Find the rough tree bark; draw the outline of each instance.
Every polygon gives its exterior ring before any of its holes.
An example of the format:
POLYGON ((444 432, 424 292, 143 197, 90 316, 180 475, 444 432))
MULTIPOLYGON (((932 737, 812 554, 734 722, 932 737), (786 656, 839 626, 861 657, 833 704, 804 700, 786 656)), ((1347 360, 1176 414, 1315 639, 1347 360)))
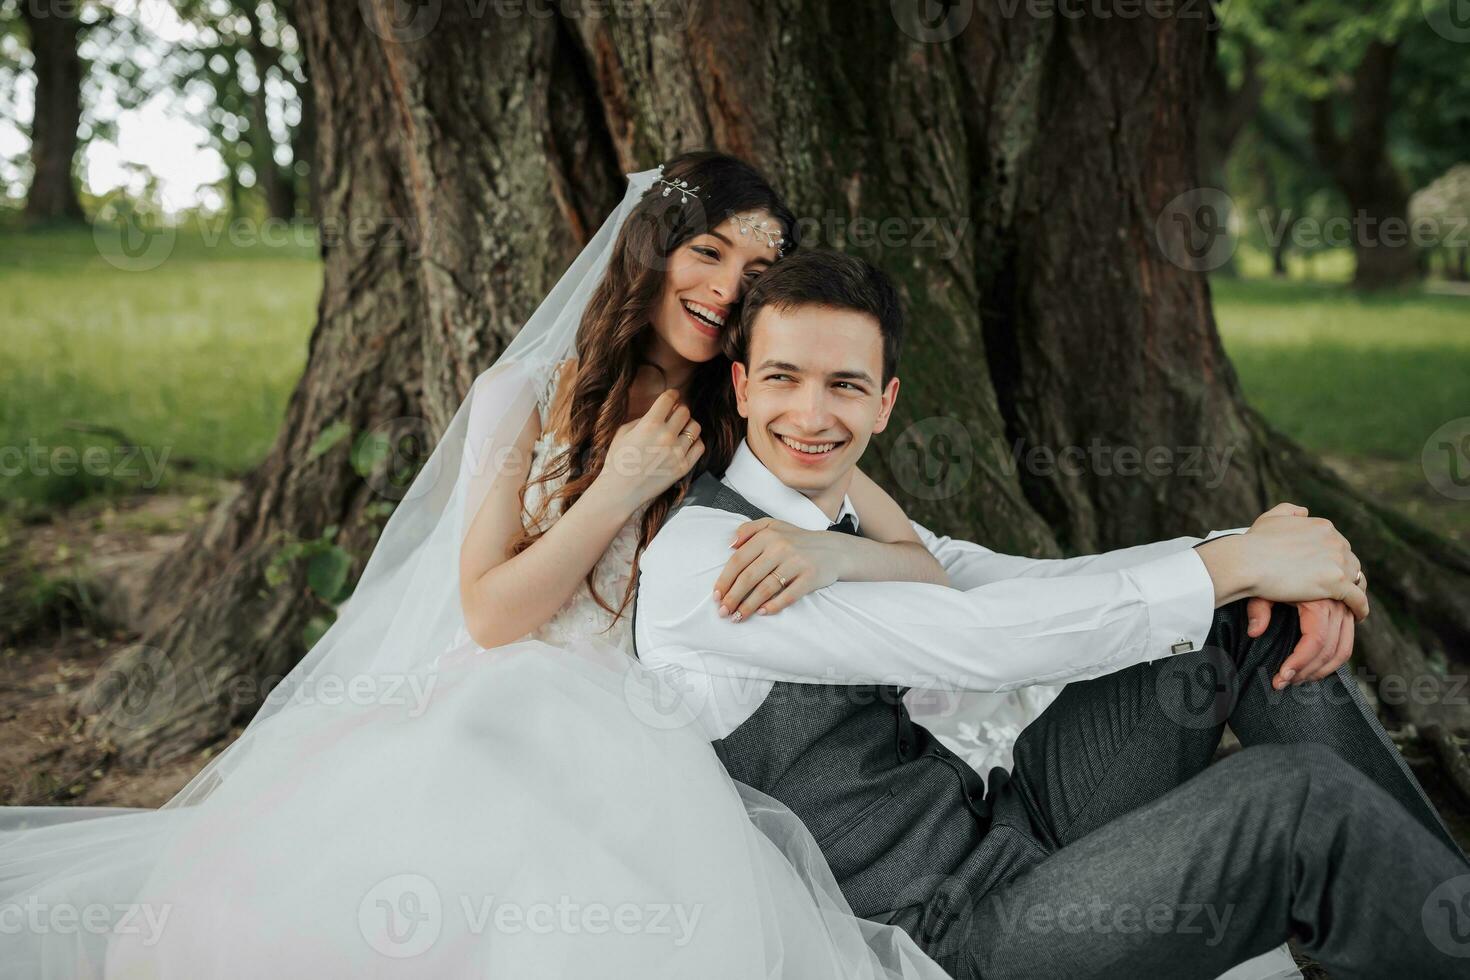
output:
POLYGON ((1374 40, 1353 72, 1344 96, 1351 104, 1347 134, 1339 135, 1336 101, 1327 97, 1311 104, 1311 137, 1319 165, 1332 176, 1353 214, 1352 243, 1356 262, 1353 285, 1368 291, 1401 285, 1420 279, 1419 250, 1409 235, 1408 210, 1409 194, 1388 153, 1387 126, 1392 109, 1391 86, 1397 55, 1397 45, 1374 40))
POLYGON ((38 221, 83 221, 84 217, 73 179, 73 164, 78 145, 78 130, 81 114, 81 89, 84 67, 77 48, 81 28, 75 5, 59 4, 50 9, 31 4, 19 5, 28 29, 36 79, 34 118, 31 130, 33 177, 25 208, 26 219, 38 221))
MULTIPOLYGON (((301 10, 320 113, 324 219, 357 215, 407 230, 407 249, 375 243, 326 250, 326 285, 308 368, 271 456, 156 582, 155 595, 180 595, 145 642, 218 676, 277 673, 303 652, 288 641, 313 607, 298 587, 257 597, 272 535, 343 525, 360 555, 371 545, 361 512, 371 497, 339 448, 307 463, 304 451, 330 423, 347 419, 356 432, 397 416, 423 416, 439 432, 474 376, 489 363, 621 190, 618 173, 647 167, 683 149, 713 144, 765 167, 802 216, 806 241, 859 252, 897 278, 912 313, 897 420, 863 463, 923 523, 1007 552, 1043 555, 1090 551, 1244 523, 1283 498, 1332 518, 1358 546, 1376 605, 1361 634, 1359 658, 1378 672, 1439 680, 1428 659, 1446 657, 1459 669, 1470 627, 1470 556, 1354 493, 1249 409, 1216 332, 1206 277, 1171 261, 1164 214, 1175 197, 1197 186, 1196 134, 1208 25, 1192 18, 1082 20, 981 4, 963 31, 891 15, 890 6, 784 0, 685 6, 654 0, 614 16, 497 18, 494 7, 445 3, 434 26, 365 30, 355 8, 318 1, 301 10)), ((254 705, 221 703, 195 692, 114 733, 133 759, 163 759, 219 736, 254 705)), ((1464 710, 1436 696, 1396 706, 1405 719, 1466 730, 1464 710)), ((115 683, 89 706, 102 711, 131 685, 115 683)), ((139 678, 135 655, 115 676, 139 678)))

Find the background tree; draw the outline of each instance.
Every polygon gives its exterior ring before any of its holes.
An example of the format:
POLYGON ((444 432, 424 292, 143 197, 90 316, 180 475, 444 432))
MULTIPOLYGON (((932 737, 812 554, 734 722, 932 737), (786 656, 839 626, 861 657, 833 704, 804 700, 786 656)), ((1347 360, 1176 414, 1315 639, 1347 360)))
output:
POLYGON ((226 167, 222 190, 231 214, 248 213, 247 194, 258 191, 266 217, 290 219, 300 210, 299 197, 306 196, 305 209, 310 214, 311 163, 314 142, 310 90, 296 32, 289 19, 290 3, 284 0, 183 0, 174 10, 195 31, 195 39, 174 48, 170 62, 175 86, 187 94, 199 90, 197 115, 226 167))
POLYGON ((1241 238, 1270 256, 1273 277, 1288 276, 1288 258, 1294 250, 1305 252, 1307 259, 1325 249, 1319 231, 1343 206, 1332 179, 1319 167, 1304 120, 1280 111, 1275 105, 1261 104, 1234 145, 1224 185, 1229 188, 1241 216, 1241 238))
POLYGON ((157 83, 133 56, 146 32, 142 24, 107 2, 96 0, 59 0, 53 3, 36 3, 29 0, 0 0, 0 81, 7 82, 8 94, 0 99, 0 109, 15 112, 14 89, 21 74, 34 74, 34 102, 26 170, 29 176, 24 217, 36 222, 80 222, 86 218, 85 196, 78 191, 79 161, 90 141, 116 139, 116 113, 140 106, 157 83), (106 101, 106 111, 93 110, 106 101))
POLYGON ((80 142, 78 134, 82 108, 82 83, 87 70, 78 48, 83 29, 79 5, 59 4, 45 8, 17 1, 9 5, 23 23, 36 81, 34 117, 30 132, 32 177, 25 212, 28 219, 44 221, 80 221, 84 218, 72 171, 80 142))
MULTIPOLYGON (((1201 112, 1198 130, 1198 163, 1203 183, 1208 187, 1223 188, 1228 184, 1227 169, 1238 141, 1258 112, 1265 86, 1259 66, 1259 55, 1248 37, 1225 37, 1219 29, 1209 32, 1210 51, 1207 55, 1201 95, 1201 112)), ((1233 254, 1213 272, 1217 275, 1235 275, 1236 265, 1233 254)))
MULTIPOLYGON (((1043 555, 1099 550, 1244 522, 1282 499, 1332 519, 1354 543, 1372 580, 1374 613, 1359 632, 1360 664, 1440 686, 1447 665, 1463 672, 1470 631, 1470 555, 1358 494, 1247 407, 1213 321, 1209 281, 1193 264, 1188 223, 1170 220, 1199 185, 1198 131, 1212 24, 1188 6, 1166 18, 1082 18, 1033 5, 954 7, 937 23, 901 6, 824 2, 680 5, 652 0, 602 16, 500 17, 495 7, 302 2, 298 15, 316 89, 323 218, 379 232, 324 249, 325 279, 308 365, 269 457, 155 577, 149 595, 164 598, 141 644, 120 654, 83 703, 130 760, 162 761, 223 736, 256 705, 214 695, 233 677, 253 681, 283 672, 305 651, 290 643, 325 606, 304 561, 287 565, 277 588, 266 577, 287 538, 329 540, 359 562, 370 550, 384 503, 354 450, 367 434, 418 434, 431 444, 478 373, 492 362, 622 192, 621 173, 648 167, 686 148, 716 145, 765 167, 804 219, 808 240, 866 255, 896 276, 912 315, 898 418, 864 464, 922 522, 1009 552, 1043 555), (154 698, 158 652, 191 683, 154 698), (1081 468, 1055 464, 1067 447, 1102 450, 1081 468), (107 727, 108 708, 130 698, 129 726, 107 727)), ((1432 733, 1466 729, 1465 709, 1446 697, 1419 697, 1394 709, 1432 733)))
POLYGON ((1425 6, 1411 0, 1234 0, 1228 7, 1223 50, 1256 50, 1264 79, 1263 105, 1272 111, 1277 124, 1262 132, 1280 150, 1296 150, 1282 139, 1282 120, 1306 120, 1305 143, 1312 149, 1314 167, 1331 180, 1352 223, 1351 242, 1355 258, 1354 284, 1366 290, 1415 282, 1423 273, 1423 260, 1407 226, 1410 194, 1470 150, 1470 89, 1460 59, 1448 55, 1452 46, 1426 20, 1425 6))

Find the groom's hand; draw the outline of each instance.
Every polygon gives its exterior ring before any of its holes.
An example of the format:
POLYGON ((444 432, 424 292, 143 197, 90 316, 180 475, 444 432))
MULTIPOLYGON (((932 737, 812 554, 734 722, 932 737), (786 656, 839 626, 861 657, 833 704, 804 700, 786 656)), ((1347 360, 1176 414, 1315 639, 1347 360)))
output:
MULTIPOLYGON (((1338 600, 1321 599, 1295 603, 1299 619, 1300 637, 1293 651, 1281 665, 1272 681, 1273 689, 1280 690, 1291 683, 1300 684, 1323 679, 1349 660, 1353 650, 1356 619, 1347 606, 1338 600)), ((1253 596, 1247 603, 1248 635, 1253 638, 1261 636, 1269 625, 1273 601, 1253 596)), ((1366 575, 1362 584, 1366 591, 1366 575)))
POLYGON ((1216 587, 1216 606, 1244 597, 1255 596, 1275 601, 1304 602, 1320 599, 1332 599, 1344 602, 1358 620, 1367 617, 1370 608, 1358 574, 1362 568, 1348 541, 1326 519, 1306 517, 1304 509, 1284 503, 1261 515, 1245 534, 1221 536, 1196 546, 1216 587))

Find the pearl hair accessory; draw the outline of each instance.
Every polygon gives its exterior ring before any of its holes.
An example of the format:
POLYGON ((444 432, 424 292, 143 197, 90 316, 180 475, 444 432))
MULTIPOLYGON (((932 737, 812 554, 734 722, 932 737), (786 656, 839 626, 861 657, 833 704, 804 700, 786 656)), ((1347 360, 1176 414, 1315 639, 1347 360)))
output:
POLYGON ((677 178, 672 181, 660 177, 655 183, 665 185, 662 196, 667 197, 674 192, 678 192, 680 196, 680 204, 686 204, 692 198, 698 198, 698 187, 690 187, 687 181, 677 178))
POLYGON ((769 219, 757 219, 756 215, 736 214, 732 218, 739 224, 742 236, 753 233, 758 236, 764 236, 768 246, 776 249, 779 257, 784 257, 784 248, 786 242, 779 229, 772 228, 769 219))
MULTIPOLYGON (((731 216, 739 224, 741 235, 755 235, 764 237, 768 246, 776 249, 779 257, 784 257, 786 241, 778 228, 773 228, 769 219, 758 219, 756 214, 735 214, 731 216)), ((699 187, 691 187, 686 180, 680 179, 669 180, 660 176, 655 185, 665 185, 661 196, 668 197, 675 192, 680 195, 680 205, 687 204, 691 198, 700 200, 699 187)), ((658 169, 662 173, 662 164, 658 169)))

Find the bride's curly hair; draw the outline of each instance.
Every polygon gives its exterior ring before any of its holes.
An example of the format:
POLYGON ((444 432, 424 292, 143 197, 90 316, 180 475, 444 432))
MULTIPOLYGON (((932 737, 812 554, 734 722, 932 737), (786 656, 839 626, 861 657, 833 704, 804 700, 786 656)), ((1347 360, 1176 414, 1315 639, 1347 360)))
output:
MULTIPOLYGON (((668 260, 677 248, 737 213, 762 209, 780 223, 787 255, 799 245, 796 218, 759 171, 736 157, 710 150, 682 154, 665 164, 661 183, 655 183, 634 207, 616 239, 607 270, 590 299, 576 335, 577 364, 566 409, 557 415, 567 448, 548 463, 539 477, 522 486, 519 496, 524 528, 509 543, 512 558, 540 538, 545 517, 558 502, 562 514, 580 499, 601 470, 613 438, 624 421, 630 392, 653 329, 651 319, 662 294, 668 260), (533 516, 525 503, 531 485, 557 480, 565 474, 566 482, 544 498, 533 516), (671 182, 699 192, 689 196, 670 187, 671 182)), ((586 580, 594 601, 618 620, 636 590, 639 556, 700 472, 723 474, 740 442, 741 428, 730 380, 730 360, 722 354, 695 368, 688 401, 692 418, 699 423, 705 450, 694 470, 649 503, 642 518, 630 583, 616 610, 597 593, 592 570, 586 580)), ((738 322, 739 304, 729 312, 726 323, 738 322)))

